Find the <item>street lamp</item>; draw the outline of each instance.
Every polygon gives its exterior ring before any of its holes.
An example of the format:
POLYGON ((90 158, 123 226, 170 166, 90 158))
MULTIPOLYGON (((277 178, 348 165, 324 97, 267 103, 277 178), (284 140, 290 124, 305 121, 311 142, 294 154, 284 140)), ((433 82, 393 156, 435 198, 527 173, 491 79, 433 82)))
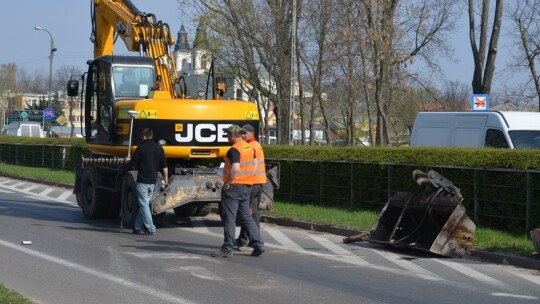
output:
POLYGON ((47 30, 39 26, 34 26, 34 29, 37 30, 44 31, 48 33, 50 37, 50 53, 49 58, 50 62, 49 71, 48 92, 51 93, 52 91, 52 78, 53 64, 54 52, 58 50, 54 47, 54 39, 51 33, 47 30))

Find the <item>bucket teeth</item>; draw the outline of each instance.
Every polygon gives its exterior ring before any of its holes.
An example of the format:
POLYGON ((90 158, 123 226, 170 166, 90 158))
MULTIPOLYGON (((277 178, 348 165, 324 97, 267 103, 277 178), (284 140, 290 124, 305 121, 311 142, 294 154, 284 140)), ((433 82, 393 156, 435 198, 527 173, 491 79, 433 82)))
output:
POLYGON ((122 165, 127 163, 126 158, 122 157, 92 157, 88 158, 82 157, 82 162, 83 166, 99 165, 104 166, 117 166, 122 165))

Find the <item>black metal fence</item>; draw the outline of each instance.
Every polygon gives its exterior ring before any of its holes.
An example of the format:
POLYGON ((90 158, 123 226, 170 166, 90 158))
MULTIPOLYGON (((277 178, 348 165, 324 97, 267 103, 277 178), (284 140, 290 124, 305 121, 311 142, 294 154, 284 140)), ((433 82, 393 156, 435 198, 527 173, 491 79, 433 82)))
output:
POLYGON ((80 159, 81 149, 70 145, 42 145, 26 144, 0 143, 0 162, 17 165, 37 167, 44 167, 65 170, 73 170, 80 159))
POLYGON ((463 204, 476 223, 500 229, 528 229, 540 225, 540 171, 532 170, 494 169, 441 166, 420 166, 412 164, 404 164, 386 163, 382 164, 340 161, 321 161, 270 159, 280 163, 280 188, 275 192, 276 198, 293 202, 349 208, 380 210, 396 191, 415 192, 421 189, 412 178, 412 170, 419 169, 425 172, 435 170, 454 183, 460 189, 464 199, 463 204))
MULTIPOLYGON (((493 169, 444 166, 420 166, 412 164, 380 163, 371 163, 340 161, 325 161, 278 159, 267 160, 280 163, 280 186, 275 193, 276 198, 301 204, 305 203, 354 209, 363 209, 380 210, 395 192, 415 192, 420 189, 412 177, 413 170, 419 169, 425 172, 435 170, 454 183, 460 189, 464 199, 463 204, 476 223, 500 229, 528 229, 540 225, 540 170, 493 169)), ((0 162, 10 164, 39 167, 45 167, 64 170, 73 170, 80 161, 84 148, 68 145, 41 145, 0 143, 0 162)))

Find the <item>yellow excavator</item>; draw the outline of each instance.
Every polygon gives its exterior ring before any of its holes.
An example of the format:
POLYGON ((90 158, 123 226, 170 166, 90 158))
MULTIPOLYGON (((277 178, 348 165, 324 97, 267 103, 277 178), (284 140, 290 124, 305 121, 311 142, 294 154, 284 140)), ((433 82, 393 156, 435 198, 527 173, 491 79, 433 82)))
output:
MULTIPOLYGON (((129 0, 92 0, 91 12, 94 59, 88 62, 88 72, 82 77, 68 81, 68 96, 79 96, 79 79, 83 82, 84 92, 81 96, 81 106, 84 110, 84 135, 89 153, 77 168, 74 192, 85 218, 115 218, 121 215, 123 225, 131 226, 138 211, 135 189, 136 171, 131 170, 124 159, 132 153, 140 142, 140 133, 145 127, 154 130, 154 139, 163 146, 169 167, 169 184, 163 190, 160 179, 156 180, 156 191, 151 202, 151 207, 156 225, 160 225, 164 219, 165 211, 171 209, 179 216, 206 216, 210 210, 210 204, 220 201, 221 180, 217 173, 217 165, 229 148, 226 132, 228 126, 250 124, 259 132, 259 111, 253 102, 225 100, 221 98, 226 90, 226 80, 222 77, 214 77, 212 65, 209 72, 206 95, 188 91, 185 80, 178 75, 170 48, 174 45, 168 24, 156 19, 155 15, 141 11, 129 0), (135 56, 114 55, 114 44, 117 37, 121 39, 129 51, 138 52, 135 56), (217 161, 214 167, 208 166, 209 159, 217 161), (196 98, 188 98, 190 93, 196 98)), ((278 177, 275 167, 273 181, 278 177)))

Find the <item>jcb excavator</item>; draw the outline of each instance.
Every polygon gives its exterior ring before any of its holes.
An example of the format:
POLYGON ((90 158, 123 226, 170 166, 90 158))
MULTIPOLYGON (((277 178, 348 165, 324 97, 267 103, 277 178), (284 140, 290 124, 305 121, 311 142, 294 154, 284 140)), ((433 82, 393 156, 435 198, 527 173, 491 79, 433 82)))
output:
MULTIPOLYGON (((151 205, 156 225, 161 224, 166 210, 173 209, 178 216, 206 216, 210 210, 210 203, 219 202, 222 183, 216 168, 200 165, 202 159, 217 159, 224 156, 229 148, 226 130, 232 124, 243 125, 249 122, 258 133, 259 115, 256 105, 251 102, 220 100, 227 87, 223 77, 213 77, 213 72, 208 78, 207 96, 210 87, 213 95, 210 99, 189 99, 185 81, 178 75, 170 49, 174 44, 168 24, 156 20, 155 15, 142 12, 129 0, 92 0, 92 40, 94 44, 94 59, 90 61, 86 76, 81 78, 86 82, 85 94, 81 94, 81 102, 84 109, 84 133, 90 155, 82 159, 81 165, 77 167, 74 192, 85 218, 116 218, 120 214, 124 225, 131 226, 137 213, 138 208, 135 190, 136 171, 130 170, 125 158, 132 153, 140 142, 140 133, 147 126, 154 131, 154 139, 163 146, 169 167, 169 185, 162 189, 160 179, 156 180, 156 190, 151 205), (114 54, 114 43, 116 38, 122 39, 128 51, 138 52, 138 56, 119 56, 114 54)), ((78 80, 69 80, 68 85, 68 96, 78 96, 78 80)), ((271 180, 276 183, 278 169, 273 167, 271 180)), ((272 198, 271 192, 265 198, 272 198)))

